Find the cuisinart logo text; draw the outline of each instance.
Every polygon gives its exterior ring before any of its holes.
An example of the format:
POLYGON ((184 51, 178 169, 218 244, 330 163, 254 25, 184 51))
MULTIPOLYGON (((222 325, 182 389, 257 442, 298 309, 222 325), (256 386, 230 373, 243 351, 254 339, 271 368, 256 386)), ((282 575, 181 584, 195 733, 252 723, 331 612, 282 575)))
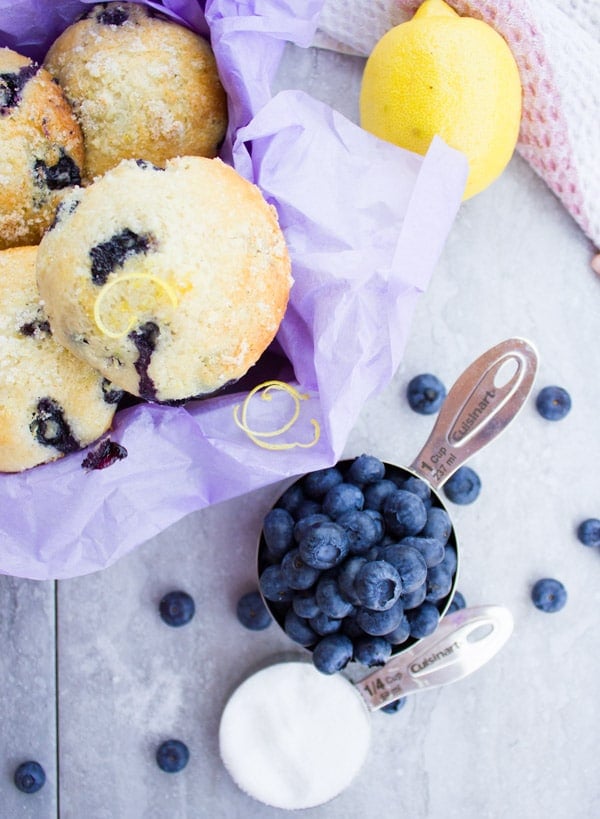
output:
POLYGON ((446 648, 427 657, 412 663, 409 668, 410 672, 416 674, 433 665, 440 660, 450 655, 461 648, 459 642, 456 641, 446 648))
POLYGON ((460 428, 453 433, 452 438, 455 441, 460 441, 466 436, 480 416, 481 416, 489 405, 490 400, 494 399, 496 392, 487 390, 484 397, 479 403, 469 414, 463 421, 460 428))

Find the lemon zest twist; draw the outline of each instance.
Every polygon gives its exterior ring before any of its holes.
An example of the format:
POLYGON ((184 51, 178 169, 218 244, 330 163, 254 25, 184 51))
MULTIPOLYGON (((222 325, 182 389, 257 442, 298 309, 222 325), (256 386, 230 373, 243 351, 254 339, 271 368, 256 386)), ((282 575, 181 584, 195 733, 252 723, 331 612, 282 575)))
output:
POLYGON ((240 416, 240 404, 235 405, 233 409, 234 420, 237 426, 247 434, 254 444, 262 448, 275 451, 288 450, 296 447, 303 448, 309 448, 315 445, 320 437, 320 426, 317 420, 312 418, 310 422, 314 430, 314 438, 308 442, 286 442, 276 443, 265 440, 274 438, 284 434, 292 428, 299 418, 301 401, 309 399, 310 395, 301 393, 289 384, 281 381, 271 380, 262 383, 254 387, 249 393, 241 406, 241 418, 240 416), (272 399, 271 391, 282 391, 291 396, 294 402, 294 410, 289 420, 277 429, 269 431, 261 431, 253 430, 248 424, 248 406, 252 399, 260 390, 264 390, 260 396, 262 400, 268 401, 272 399))
POLYGON ((153 282, 156 285, 166 294, 173 307, 177 307, 178 301, 177 295, 173 287, 168 283, 162 279, 152 274, 136 272, 119 276, 103 286, 94 303, 93 312, 94 320, 99 330, 105 335, 111 338, 120 338, 124 336, 135 326, 138 321, 138 315, 132 315, 126 327, 117 331, 110 329, 102 318, 101 314, 104 301, 108 293, 115 287, 127 281, 136 280, 144 280, 153 282))

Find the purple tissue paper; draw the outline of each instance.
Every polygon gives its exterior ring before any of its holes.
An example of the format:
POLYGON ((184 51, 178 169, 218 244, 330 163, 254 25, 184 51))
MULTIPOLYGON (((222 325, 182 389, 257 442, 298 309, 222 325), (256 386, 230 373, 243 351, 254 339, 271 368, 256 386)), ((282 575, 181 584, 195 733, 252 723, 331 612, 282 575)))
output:
MULTIPOLYGON (((147 4, 167 11, 170 17, 210 38, 228 96, 230 123, 222 157, 261 189, 267 200, 275 205, 290 251, 294 281, 289 305, 275 342, 252 371, 229 393, 175 407, 144 403, 117 412, 109 437, 127 449, 127 457, 100 471, 81 468, 86 450, 18 474, 0 474, 0 573, 38 579, 65 578, 101 570, 190 512, 304 472, 332 465, 339 457, 364 402, 388 385, 401 360, 417 296, 425 291, 461 201, 467 171, 465 158, 436 138, 425 158, 376 139, 330 107, 295 89, 271 95, 271 84, 287 41, 306 48, 311 44, 323 0, 250 0, 242 4, 233 0, 166 0, 147 4)), ((88 4, 71 0, 0 0, 0 43, 41 61, 51 42, 88 4)))

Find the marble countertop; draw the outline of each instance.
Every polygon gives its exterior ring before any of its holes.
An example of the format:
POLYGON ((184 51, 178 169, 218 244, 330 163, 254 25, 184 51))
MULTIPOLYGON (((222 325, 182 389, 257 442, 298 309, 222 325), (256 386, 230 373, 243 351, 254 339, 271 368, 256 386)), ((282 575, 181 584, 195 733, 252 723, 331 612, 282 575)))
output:
MULTIPOLYGON (((410 412, 405 399, 406 382, 416 373, 434 372, 449 386, 472 360, 502 339, 517 335, 533 341, 541 359, 535 390, 551 383, 567 388, 574 403, 569 416, 557 423, 542 419, 531 398, 512 427, 470 462, 482 479, 482 493, 473 505, 455 507, 454 521, 461 542, 462 566, 458 587, 470 605, 501 603, 512 611, 516 628, 506 647, 481 670, 458 684, 413 696, 399 714, 373 714, 373 742, 368 760, 351 787, 329 804, 302 812, 318 819, 450 819, 586 819, 600 814, 599 699, 600 550, 581 546, 574 532, 581 519, 600 516, 600 482, 595 467, 600 444, 600 342, 600 281, 589 266, 594 249, 549 190, 517 154, 501 178, 485 192, 463 204, 428 289, 418 303, 402 363, 388 388, 365 406, 346 446, 347 456, 368 452, 397 463, 410 463, 433 426, 431 418, 410 412), (569 594, 566 608, 552 615, 539 612, 530 601, 531 584, 544 575, 561 579, 569 594)), ((252 671, 284 652, 301 653, 274 625, 262 632, 244 631, 234 615, 238 597, 255 586, 255 539, 263 516, 281 489, 273 486, 188 516, 103 572, 54 583, 0 577, 0 818, 5 819, 238 819, 287 815, 253 800, 236 787, 220 762, 217 743, 218 719, 229 694, 252 671), (196 599, 196 617, 183 629, 168 628, 156 609, 163 593, 182 587, 196 599), (191 756, 185 771, 171 775, 160 772, 153 759, 157 744, 172 736, 187 742, 191 756), (48 783, 36 795, 23 795, 12 784, 13 769, 24 759, 37 759, 45 768, 48 783)), ((288 48, 278 79, 279 87, 302 87, 355 121, 362 60, 328 52, 288 48)))

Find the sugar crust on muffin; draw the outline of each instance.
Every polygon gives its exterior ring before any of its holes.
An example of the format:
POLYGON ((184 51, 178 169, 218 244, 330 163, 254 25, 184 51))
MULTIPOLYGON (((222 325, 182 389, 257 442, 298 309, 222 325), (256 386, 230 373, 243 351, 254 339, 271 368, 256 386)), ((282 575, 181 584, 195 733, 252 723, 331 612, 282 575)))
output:
POLYGON ((85 179, 89 180, 115 166, 121 159, 142 157, 161 167, 168 158, 184 155, 215 156, 225 133, 227 122, 227 102, 210 44, 203 37, 159 14, 149 7, 131 3, 104 3, 95 5, 80 19, 68 27, 52 44, 44 62, 45 66, 61 85, 77 116, 83 132, 86 150, 85 179))

